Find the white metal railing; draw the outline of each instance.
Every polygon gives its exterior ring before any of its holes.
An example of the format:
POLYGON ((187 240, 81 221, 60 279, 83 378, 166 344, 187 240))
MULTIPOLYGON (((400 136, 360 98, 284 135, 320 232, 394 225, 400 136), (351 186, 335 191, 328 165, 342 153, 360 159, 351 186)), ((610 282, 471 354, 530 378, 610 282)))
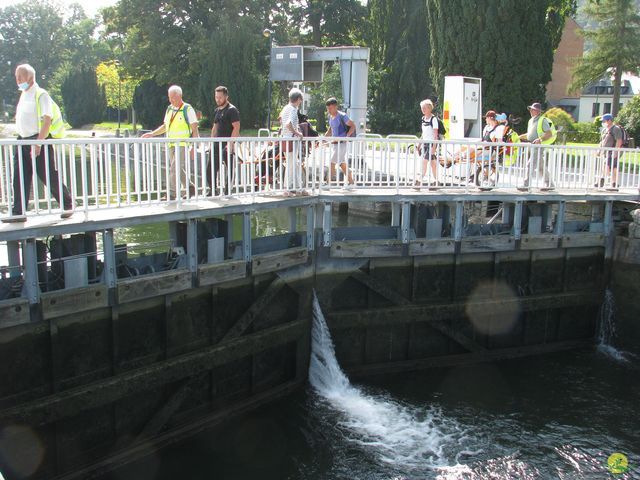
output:
POLYGON ((355 138, 323 138, 287 139, 276 137, 263 137, 228 139, 201 138, 183 140, 126 138, 49 140, 44 142, 8 140, 0 140, 0 207, 7 220, 22 212, 32 215, 57 213, 63 211, 52 194, 67 187, 75 210, 90 210, 169 203, 176 204, 234 196, 278 195, 297 194, 312 195, 345 187, 349 176, 343 176, 342 167, 332 168, 330 163, 343 157, 357 189, 401 190, 442 187, 455 193, 494 188, 508 190, 553 187, 563 192, 587 193, 614 186, 622 193, 637 195, 640 184, 640 150, 624 149, 604 149, 588 146, 555 146, 457 141, 424 142, 410 138, 387 138, 363 136, 355 138), (33 186, 39 174, 46 181, 26 196, 24 189, 13 185, 24 185, 30 174, 33 186), (614 178, 614 170, 605 168, 608 157, 619 161, 618 176, 614 178), (30 154, 37 144, 47 146, 37 162, 30 154))

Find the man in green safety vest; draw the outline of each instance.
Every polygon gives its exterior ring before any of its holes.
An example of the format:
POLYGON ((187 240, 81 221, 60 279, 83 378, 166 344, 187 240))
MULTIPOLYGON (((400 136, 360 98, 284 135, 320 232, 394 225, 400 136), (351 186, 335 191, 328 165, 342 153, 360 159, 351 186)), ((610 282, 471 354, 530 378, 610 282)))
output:
MULTIPOLYGON (((13 196, 12 215, 1 220, 6 223, 26 221, 25 213, 28 204, 32 185, 33 167, 35 163, 36 174, 46 187, 45 200, 53 196, 63 210, 61 218, 69 218, 73 213, 73 202, 69 191, 60 179, 56 165, 53 145, 48 145, 44 148, 40 145, 17 145, 13 161, 13 196)), ((19 140, 40 140, 64 137, 64 124, 60 110, 48 93, 35 82, 36 71, 30 64, 22 64, 17 66, 15 73, 16 82, 21 93, 16 109, 16 128, 19 140)))
MULTIPOLYGON (((148 138, 166 134, 167 138, 179 139, 199 137, 198 120, 194 108, 183 100, 183 93, 181 87, 173 85, 168 90, 169 105, 166 110, 163 124, 151 132, 144 134, 141 138, 148 138)), ((169 143, 170 167, 167 182, 170 200, 178 197, 177 187, 181 193, 186 188, 185 183, 189 183, 189 190, 193 189, 195 184, 192 178, 187 179, 187 164, 194 158, 191 147, 187 142, 169 143), (178 186, 177 171, 176 167, 179 162, 180 168, 180 183, 178 186)))
MULTIPOLYGON (((520 139, 536 145, 545 144, 553 144, 557 137, 557 131, 551 120, 542 114, 542 105, 538 102, 536 102, 527 107, 531 115, 526 133, 521 135, 520 139)), ((550 172, 547 167, 547 153, 542 149, 537 148, 530 150, 526 168, 524 184, 520 189, 525 190, 529 189, 530 179, 530 175, 534 169, 543 177, 544 185, 540 190, 553 190, 555 186, 550 172), (532 163, 536 166, 532 168, 532 163)))

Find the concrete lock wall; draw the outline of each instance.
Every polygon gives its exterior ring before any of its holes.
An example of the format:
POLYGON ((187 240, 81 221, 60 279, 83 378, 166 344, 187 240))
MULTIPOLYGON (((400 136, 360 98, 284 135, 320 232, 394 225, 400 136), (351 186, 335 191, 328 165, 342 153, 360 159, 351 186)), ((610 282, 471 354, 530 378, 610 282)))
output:
POLYGON ((631 212, 631 218, 626 235, 617 237, 610 286, 613 295, 615 311, 616 336, 615 341, 620 348, 634 352, 640 353, 640 300, 640 208, 631 212))
POLYGON ((123 294, 118 304, 63 316, 53 315, 66 293, 58 293, 56 305, 43 304, 43 315, 48 321, 0 329, 1 373, 0 418, 3 435, 1 469, 8 478, 52 478, 68 474, 65 478, 81 478, 147 452, 153 438, 154 449, 212 425, 228 416, 287 393, 305 383, 309 356, 312 293, 315 288, 332 332, 339 361, 350 374, 357 375, 497 359, 574 347, 592 342, 604 287, 604 250, 601 246, 496 252, 353 259, 334 258, 327 247, 310 253, 305 263, 277 273, 265 273, 175 293, 123 294))

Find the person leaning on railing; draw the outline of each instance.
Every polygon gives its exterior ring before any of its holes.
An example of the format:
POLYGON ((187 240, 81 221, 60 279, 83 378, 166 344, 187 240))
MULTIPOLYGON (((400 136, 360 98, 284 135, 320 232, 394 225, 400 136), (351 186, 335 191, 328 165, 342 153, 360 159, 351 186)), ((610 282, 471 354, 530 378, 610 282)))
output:
MULTIPOLYGON (((197 115, 193 107, 183 101, 183 93, 181 87, 173 84, 168 90, 169 105, 166 110, 163 124, 151 132, 143 134, 141 138, 149 138, 165 134, 167 138, 173 138, 177 139, 194 137, 192 138, 198 138, 199 136, 197 115)), ((176 199, 178 194, 176 191, 177 176, 176 158, 179 153, 193 151, 187 148, 187 142, 169 143, 170 169, 167 181, 170 199, 176 199)), ((180 158, 181 162, 180 169, 180 188, 183 189, 183 177, 189 185, 190 193, 193 193, 194 183, 191 179, 187 178, 187 163, 192 156, 183 153, 180 158)))
MULTIPOLYGON (((27 221, 24 212, 28 204, 32 183, 33 154, 35 157, 35 164, 37 176, 48 188, 63 210, 60 218, 69 218, 73 213, 73 205, 72 198, 66 186, 62 183, 62 203, 60 196, 60 180, 54 159, 54 149, 52 145, 48 145, 43 149, 41 145, 22 145, 15 148, 13 170, 13 197, 12 216, 2 219, 6 223, 27 221), (20 181, 20 171, 22 171, 23 182, 20 181)), ((17 66, 15 73, 16 82, 21 93, 20 99, 16 108, 16 126, 19 140, 29 140, 36 139, 41 140, 60 137, 64 135, 64 123, 59 108, 52 100, 48 93, 35 82, 35 70, 30 64, 22 64, 17 66)))

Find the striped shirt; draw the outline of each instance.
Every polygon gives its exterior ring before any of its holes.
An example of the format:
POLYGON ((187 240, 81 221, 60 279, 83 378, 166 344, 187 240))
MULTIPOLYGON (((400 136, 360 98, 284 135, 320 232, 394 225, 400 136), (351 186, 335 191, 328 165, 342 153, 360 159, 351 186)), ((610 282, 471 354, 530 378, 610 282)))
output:
POLYGON ((280 115, 281 119, 282 132, 280 136, 287 138, 291 138, 295 136, 291 130, 292 127, 294 131, 298 131, 298 109, 291 104, 287 104, 282 110, 280 115), (286 124, 291 123, 291 128, 286 124))

